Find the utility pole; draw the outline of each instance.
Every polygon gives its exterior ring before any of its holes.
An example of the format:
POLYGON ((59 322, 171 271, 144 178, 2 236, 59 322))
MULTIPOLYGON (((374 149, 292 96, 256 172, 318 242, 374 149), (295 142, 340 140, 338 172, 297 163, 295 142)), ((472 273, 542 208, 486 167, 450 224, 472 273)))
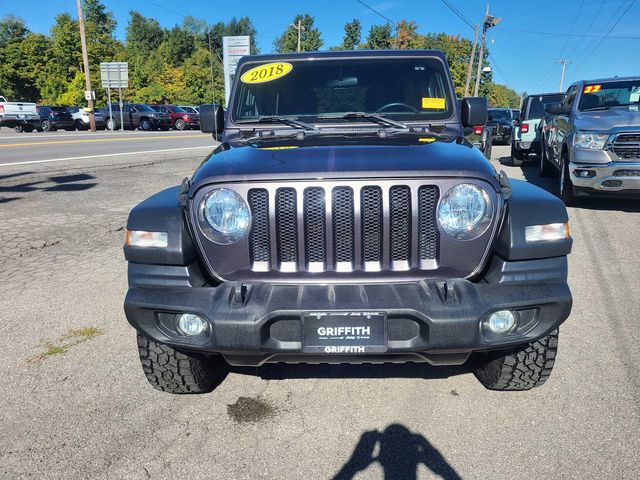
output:
POLYGON ((566 59, 561 59, 555 62, 558 63, 562 65, 561 77, 560 82, 559 91, 562 92, 563 90, 563 86, 566 67, 567 63, 568 64, 574 63, 570 60, 566 59))
POLYGON ((298 20, 297 24, 292 24, 292 27, 296 29, 297 31, 297 52, 301 52, 301 34, 305 29, 305 27, 301 25, 301 20, 298 20))
POLYGON ((475 30, 474 41, 470 58, 468 68, 466 81, 464 95, 465 97, 469 95, 469 90, 475 58, 475 55, 477 46, 479 29, 479 24, 475 24, 475 30))
POLYGON ((208 28, 208 42, 209 46, 210 66, 211 77, 212 99, 212 103, 215 103, 215 88, 214 69, 213 56, 211 40, 211 33, 209 25, 208 28))
POLYGON ((91 83, 89 65, 88 54, 86 40, 85 28, 81 0, 77 0, 78 19, 79 25, 83 60, 84 68, 86 89, 89 93, 88 97, 88 107, 90 110, 90 129, 92 132, 96 132, 94 110, 94 106, 91 83))
POLYGON ((478 66, 477 70, 476 81, 474 91, 474 96, 478 96, 480 84, 480 80, 482 71, 482 65, 484 61, 484 52, 486 44, 486 33, 488 29, 494 27, 502 21, 502 19, 494 17, 489 14, 489 3, 487 3, 486 8, 485 15, 483 19, 483 27, 480 53, 478 61, 478 66))

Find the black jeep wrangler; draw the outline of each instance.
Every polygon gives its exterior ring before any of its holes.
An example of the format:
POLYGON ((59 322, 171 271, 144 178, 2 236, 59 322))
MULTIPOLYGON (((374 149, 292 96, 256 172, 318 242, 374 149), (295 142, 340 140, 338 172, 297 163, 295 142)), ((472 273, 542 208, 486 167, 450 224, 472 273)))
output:
POLYGON ((266 362, 329 363, 427 362, 434 365, 458 365, 466 362, 485 387, 498 390, 525 390, 543 384, 550 374, 557 351, 558 327, 570 314, 572 299, 567 282, 567 256, 572 248, 564 203, 546 191, 496 172, 488 160, 463 137, 463 128, 484 125, 487 113, 486 99, 465 98, 458 107, 445 56, 439 51, 328 52, 244 57, 239 63, 227 112, 214 105, 201 107, 201 129, 221 137, 222 142, 181 185, 163 191, 137 205, 129 215, 124 253, 128 263, 129 290, 124 304, 127 318, 137 331, 139 353, 146 377, 156 389, 174 393, 209 392, 222 380, 229 366, 259 366, 266 362))

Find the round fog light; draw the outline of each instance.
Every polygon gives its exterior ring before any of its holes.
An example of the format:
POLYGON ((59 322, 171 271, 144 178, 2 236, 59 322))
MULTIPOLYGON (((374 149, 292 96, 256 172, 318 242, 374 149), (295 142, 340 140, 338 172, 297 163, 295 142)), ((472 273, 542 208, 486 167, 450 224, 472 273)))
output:
POLYGON ((502 310, 492 313, 488 320, 488 326, 491 331, 495 333, 505 333, 511 330, 514 326, 516 322, 515 316, 511 311, 507 310, 502 310))
POLYGON ((178 322, 178 329, 186 335, 194 336, 201 334, 205 330, 206 326, 206 321, 197 315, 187 313, 180 315, 178 322))

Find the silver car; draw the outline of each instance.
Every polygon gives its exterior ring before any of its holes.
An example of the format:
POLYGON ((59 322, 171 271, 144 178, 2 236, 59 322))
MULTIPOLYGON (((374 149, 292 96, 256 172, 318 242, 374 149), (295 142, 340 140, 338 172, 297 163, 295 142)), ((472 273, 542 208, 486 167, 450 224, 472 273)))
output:
POLYGON ((550 176, 559 172, 559 185, 561 198, 568 204, 574 203, 577 197, 597 195, 640 196, 640 77, 628 77, 576 82, 570 86, 560 103, 547 106, 547 110, 552 116, 542 133, 542 153, 540 161, 540 168, 542 176, 550 176))

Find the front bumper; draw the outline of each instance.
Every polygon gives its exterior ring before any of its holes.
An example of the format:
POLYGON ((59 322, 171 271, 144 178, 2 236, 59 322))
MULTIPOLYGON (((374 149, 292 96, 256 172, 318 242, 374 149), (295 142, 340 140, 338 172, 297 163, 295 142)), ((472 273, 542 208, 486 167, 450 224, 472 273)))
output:
POLYGON ((473 351, 498 350, 532 341, 545 335, 567 319, 572 305, 571 293, 566 282, 562 280, 490 284, 457 279, 445 281, 426 281, 399 284, 343 285, 276 285, 257 283, 245 285, 229 282, 216 287, 168 286, 131 286, 125 299, 125 311, 128 321, 146 336, 179 349, 209 353, 221 353, 229 363, 236 365, 259 365, 266 362, 297 362, 314 363, 396 361, 426 361, 433 364, 462 364, 473 351), (333 312, 381 311, 387 315, 387 351, 383 354, 353 356, 303 353, 301 317, 307 312, 333 312), (481 328, 481 321, 489 314, 500 309, 511 309, 520 318, 517 329, 498 338, 488 338, 481 328), (195 337, 180 335, 176 329, 178 313, 198 314, 210 323, 205 333, 195 337))
POLYGON ((613 194, 619 193, 624 194, 632 192, 636 192, 640 193, 640 162, 614 162, 616 161, 605 164, 597 164, 569 163, 569 169, 573 185, 578 188, 578 193, 580 193, 579 189, 583 189, 592 193, 613 194), (575 171, 582 172, 589 172, 587 177, 579 176, 575 171))

